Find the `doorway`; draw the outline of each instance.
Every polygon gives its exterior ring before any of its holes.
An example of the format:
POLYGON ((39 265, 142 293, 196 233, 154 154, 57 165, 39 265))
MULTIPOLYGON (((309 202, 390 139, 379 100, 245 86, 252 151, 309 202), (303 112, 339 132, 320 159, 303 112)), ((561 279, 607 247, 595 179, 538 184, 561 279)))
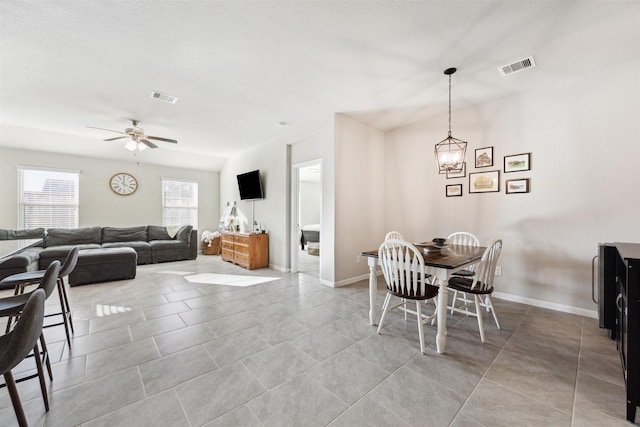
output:
POLYGON ((292 271, 310 275, 316 277, 320 277, 320 263, 321 259, 320 246, 320 233, 322 198, 322 169, 320 159, 293 166, 292 205, 292 229, 293 238, 291 260, 292 271))

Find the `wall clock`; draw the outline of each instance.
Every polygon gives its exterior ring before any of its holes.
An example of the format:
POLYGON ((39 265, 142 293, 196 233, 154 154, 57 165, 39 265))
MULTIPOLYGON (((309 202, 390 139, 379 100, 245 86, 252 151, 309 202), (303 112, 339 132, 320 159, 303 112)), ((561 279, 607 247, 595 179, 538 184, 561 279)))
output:
POLYGON ((131 195, 136 191, 138 187, 138 183, 135 177, 130 174, 126 173, 118 173, 111 177, 110 182, 110 187, 116 194, 123 195, 131 195))

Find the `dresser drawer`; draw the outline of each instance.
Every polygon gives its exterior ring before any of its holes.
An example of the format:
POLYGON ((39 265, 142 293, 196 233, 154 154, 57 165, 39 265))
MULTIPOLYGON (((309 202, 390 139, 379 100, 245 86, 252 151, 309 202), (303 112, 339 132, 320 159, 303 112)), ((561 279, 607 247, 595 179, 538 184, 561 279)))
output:
POLYGON ((236 252, 234 255, 234 262, 237 264, 246 268, 249 266, 249 256, 247 255, 236 252))
POLYGON ((222 250, 222 259, 226 261, 230 261, 233 262, 234 258, 234 254, 233 250, 224 248, 222 250))
POLYGON ((226 249, 233 250, 234 245, 233 241, 225 240, 224 239, 221 241, 221 245, 223 249, 226 249))
POLYGON ((249 255, 249 246, 247 245, 238 244, 236 243, 233 248, 236 253, 245 254, 249 255))
POLYGON ((250 240, 249 236, 235 235, 234 237, 234 241, 237 243, 248 245, 250 241, 250 240))

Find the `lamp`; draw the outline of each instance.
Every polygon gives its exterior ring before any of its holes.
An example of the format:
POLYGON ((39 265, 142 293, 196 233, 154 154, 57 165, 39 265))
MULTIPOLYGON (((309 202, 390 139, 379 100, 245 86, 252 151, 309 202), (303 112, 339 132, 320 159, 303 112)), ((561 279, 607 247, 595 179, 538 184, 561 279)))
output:
POLYGON ((436 144, 434 151, 438 165, 439 173, 456 172, 462 172, 465 155, 466 152, 467 142, 452 137, 451 130, 451 75, 458 70, 455 68, 449 68, 444 71, 444 74, 449 76, 449 108, 448 112, 449 116, 449 128, 447 138, 436 144))

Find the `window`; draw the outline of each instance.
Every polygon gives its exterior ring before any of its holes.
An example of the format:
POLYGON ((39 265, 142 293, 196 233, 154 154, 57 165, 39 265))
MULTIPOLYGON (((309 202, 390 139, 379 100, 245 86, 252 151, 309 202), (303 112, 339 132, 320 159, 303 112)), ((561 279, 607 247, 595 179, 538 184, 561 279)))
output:
POLYGON ((162 181, 163 195, 162 200, 163 206, 162 221, 164 226, 173 226, 192 225, 196 230, 198 226, 198 183, 194 182, 163 179, 162 181))
POLYGON ((18 229, 29 229, 41 227, 48 228, 58 227, 63 228, 77 228, 79 215, 79 171, 72 171, 18 167, 18 229))

